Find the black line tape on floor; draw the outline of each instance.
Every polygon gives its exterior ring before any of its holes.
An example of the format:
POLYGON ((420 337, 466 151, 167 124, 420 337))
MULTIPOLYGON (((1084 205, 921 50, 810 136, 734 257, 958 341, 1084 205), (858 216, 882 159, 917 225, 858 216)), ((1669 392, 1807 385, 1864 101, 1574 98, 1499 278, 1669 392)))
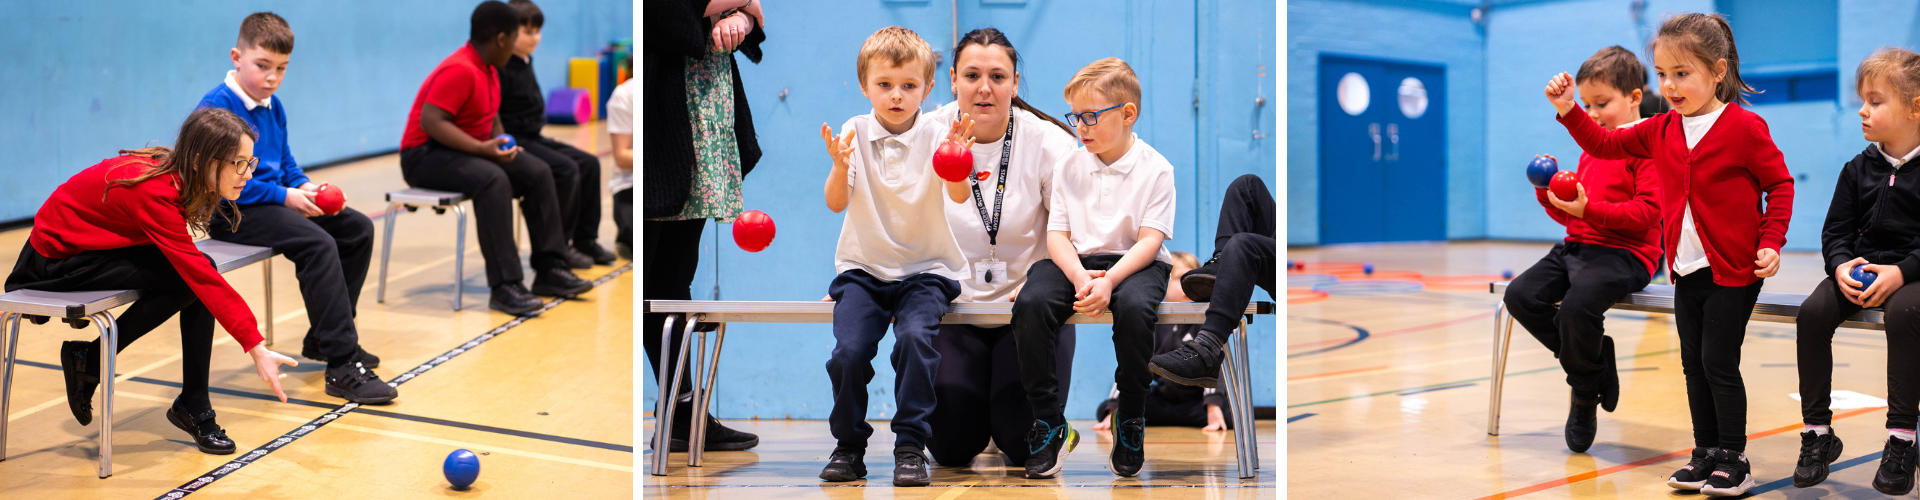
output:
MULTIPOLYGON (((265 444, 156 498, 156 500, 173 500, 185 497, 293 442, 359 408, 361 404, 348 402, 265 444)), ((555 298, 546 302, 541 309, 535 311, 529 316, 519 316, 396 377, 387 383, 392 386, 397 387, 482 344, 569 300, 565 298, 555 298)), ((633 263, 629 263, 593 281, 595 288, 631 270, 633 263)))

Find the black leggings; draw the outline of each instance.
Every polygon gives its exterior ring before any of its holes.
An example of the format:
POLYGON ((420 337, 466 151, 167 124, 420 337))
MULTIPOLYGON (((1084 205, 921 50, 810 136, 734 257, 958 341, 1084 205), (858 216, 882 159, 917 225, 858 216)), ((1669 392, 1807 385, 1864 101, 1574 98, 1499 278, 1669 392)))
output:
MULTIPOLYGON (((989 438, 1016 464, 1024 463, 1028 457, 1025 438, 1035 418, 1024 392, 1016 345, 1011 326, 984 328, 968 325, 943 325, 933 341, 941 360, 935 379, 937 403, 929 421, 932 432, 926 448, 937 464, 948 466, 964 466, 985 449, 989 438)), ((1075 325, 1063 325, 1058 332, 1055 373, 1061 387, 1069 386, 1076 336, 1075 325)))
POLYGON ((1744 452, 1746 442, 1747 397, 1739 366, 1745 330, 1764 280, 1757 280, 1744 287, 1726 287, 1712 283, 1714 268, 1705 268, 1677 278, 1675 290, 1675 323, 1681 343, 1681 356, 1696 447, 1717 447, 1744 452))
MULTIPOLYGON (((643 257, 639 261, 646 271, 643 276, 643 300, 690 300, 692 296, 690 289, 699 260, 700 239, 706 219, 677 221, 644 221, 643 257)), ((663 357, 663 327, 669 315, 660 313, 644 313, 642 327, 643 345, 658 382, 663 370, 661 362, 663 357)), ((670 358, 679 352, 681 342, 676 340, 664 348, 664 356, 670 358)), ((683 378, 677 393, 691 392, 691 376, 683 378)), ((676 322, 676 330, 684 329, 684 323, 676 322)))
MULTIPOLYGON (((1797 362, 1804 424, 1813 425, 1831 425, 1830 395, 1833 363, 1832 340, 1836 327, 1863 307, 1846 300, 1832 277, 1822 281, 1802 304, 1796 323, 1797 362)), ((1888 408, 1886 420, 1886 428, 1911 430, 1916 427, 1916 407, 1920 397, 1920 363, 1913 362, 1920 353, 1920 286, 1902 286, 1883 305, 1886 319, 1888 408)))
MULTIPOLYGON (((175 405, 191 412, 211 409, 208 393, 208 374, 215 321, 208 309, 200 302, 175 269, 155 245, 142 245, 116 249, 87 251, 65 259, 53 259, 42 256, 29 243, 23 250, 4 287, 7 292, 23 289, 59 292, 131 289, 140 291, 141 297, 117 318, 118 338, 116 352, 121 351, 179 312, 180 318, 182 357, 182 393, 175 405)), ((91 375, 99 375, 99 363, 90 361, 91 375)), ((97 338, 91 347, 96 354, 100 346, 97 338)))

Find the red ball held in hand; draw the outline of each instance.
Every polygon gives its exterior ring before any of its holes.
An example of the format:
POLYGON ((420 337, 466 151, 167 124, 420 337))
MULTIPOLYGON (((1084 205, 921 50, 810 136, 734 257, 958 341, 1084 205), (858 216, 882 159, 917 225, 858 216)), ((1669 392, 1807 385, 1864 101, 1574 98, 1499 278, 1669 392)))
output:
POLYGON ((948 182, 959 182, 965 180, 972 171, 974 161, 970 150, 957 141, 946 141, 935 152, 932 159, 933 165, 937 175, 948 182))
POLYGON ((1563 201, 1573 201, 1577 199, 1578 195, 1578 181, 1575 172, 1571 171, 1559 171, 1552 176, 1549 188, 1553 195, 1563 201))
POLYGON ((345 205, 344 195, 339 188, 326 184, 322 184, 316 190, 314 202, 323 213, 327 215, 333 215, 344 209, 345 205))
POLYGON ((767 248, 775 237, 776 229, 773 220, 764 212, 757 210, 750 210, 741 214, 733 223, 733 236, 737 245, 742 249, 749 252, 758 252, 767 248))

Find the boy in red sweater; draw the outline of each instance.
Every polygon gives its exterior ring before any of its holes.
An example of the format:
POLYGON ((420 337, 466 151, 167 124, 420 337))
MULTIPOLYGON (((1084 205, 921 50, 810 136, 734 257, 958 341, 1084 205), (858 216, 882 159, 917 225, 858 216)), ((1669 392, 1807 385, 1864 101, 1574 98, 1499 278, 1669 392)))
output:
MULTIPOLYGON (((1582 153, 1578 166, 1578 196, 1572 201, 1563 200, 1538 187, 1534 195, 1550 217, 1567 228, 1567 237, 1543 258, 1512 281, 1503 300, 1515 320, 1559 358, 1572 390, 1572 403, 1564 431, 1566 445, 1574 452, 1586 452, 1596 435, 1596 407, 1613 412, 1620 390, 1612 339, 1604 334, 1604 312, 1620 297, 1645 288, 1658 268, 1657 172, 1649 159, 1604 160, 1582 153)), ((1633 53, 1617 45, 1596 52, 1578 69, 1579 98, 1588 105, 1587 116, 1610 131, 1640 124, 1641 89, 1647 80, 1645 67, 1633 53)))

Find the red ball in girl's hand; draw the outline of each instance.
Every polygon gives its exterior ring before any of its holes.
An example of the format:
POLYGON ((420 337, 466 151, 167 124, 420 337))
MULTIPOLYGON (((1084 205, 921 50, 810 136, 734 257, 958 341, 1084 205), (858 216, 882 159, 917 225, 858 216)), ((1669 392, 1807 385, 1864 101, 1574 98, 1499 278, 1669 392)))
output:
POLYGON ((1552 176, 1549 189, 1554 196, 1564 201, 1575 201, 1578 197, 1578 181, 1575 172, 1571 171, 1560 171, 1552 176))
POLYGON ((965 180, 972 171, 974 161, 970 150, 957 141, 946 141, 934 153, 932 160, 936 174, 943 179, 950 182, 959 182, 965 180))
POLYGON ((768 247, 775 236, 776 229, 773 220, 765 213, 758 210, 750 210, 741 214, 733 223, 733 236, 738 246, 742 249, 749 252, 758 252, 768 247))
POLYGON ((327 215, 333 215, 345 208, 345 200, 344 195, 339 188, 326 184, 322 184, 316 190, 314 202, 323 213, 327 215))

